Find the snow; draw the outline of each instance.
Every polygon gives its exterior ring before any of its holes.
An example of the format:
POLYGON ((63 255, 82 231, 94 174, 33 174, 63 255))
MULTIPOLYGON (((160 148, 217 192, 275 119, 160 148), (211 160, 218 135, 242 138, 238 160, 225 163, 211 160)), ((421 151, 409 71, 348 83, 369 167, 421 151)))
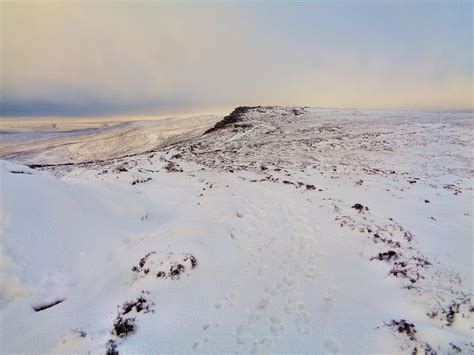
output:
MULTIPOLYGON (((472 269, 472 120, 469 114, 362 111, 301 108, 262 107, 246 110, 236 122, 216 131, 159 147, 150 152, 111 160, 35 169, 10 161, 2 161, 1 310, 0 350, 5 353, 104 353, 111 339, 120 353, 244 352, 329 353, 404 353, 429 349, 442 353, 455 352, 456 347, 472 352, 470 316, 472 269), (114 333, 114 325, 120 317, 134 319, 134 330, 121 338, 114 333), (390 325, 393 320, 411 322, 416 330, 414 339, 390 325), (123 304, 144 296, 148 309, 127 311, 123 304), (32 308, 65 299, 60 303, 37 313, 32 308), (395 251, 396 257, 385 260, 387 251, 395 251), (171 273, 179 263, 183 272, 171 273), (450 306, 455 315, 449 322, 450 306), (193 268, 190 255, 198 262, 193 268), (358 202, 363 209, 352 208, 358 202)), ((29 155, 28 162, 44 161, 45 154, 29 155)), ((54 151, 48 159, 57 162, 54 151)))
POLYGON ((92 127, 88 128, 76 128, 86 123, 78 121, 75 127, 72 123, 56 125, 54 129, 50 125, 45 127, 43 122, 19 125, 5 124, 4 130, 0 134, 0 157, 13 160, 27 164, 64 164, 108 159, 147 152, 163 144, 169 144, 177 140, 189 139, 202 133, 221 118, 212 114, 185 118, 174 117, 160 120, 147 120, 122 122, 118 123, 105 121, 101 126, 97 128, 98 122, 91 123, 92 127), (61 126, 77 129, 61 130, 61 126))

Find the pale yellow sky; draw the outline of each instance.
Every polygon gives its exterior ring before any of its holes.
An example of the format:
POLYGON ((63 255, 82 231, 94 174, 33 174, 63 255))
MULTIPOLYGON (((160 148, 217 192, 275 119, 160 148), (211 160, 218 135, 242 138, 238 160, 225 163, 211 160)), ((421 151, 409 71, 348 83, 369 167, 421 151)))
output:
POLYGON ((472 4, 468 2, 378 2, 374 1, 277 3, 197 2, 59 2, 2 1, 1 6, 1 117, 39 116, 96 116, 149 117, 225 112, 238 105, 303 105, 323 107, 344 107, 428 110, 472 110, 472 4))

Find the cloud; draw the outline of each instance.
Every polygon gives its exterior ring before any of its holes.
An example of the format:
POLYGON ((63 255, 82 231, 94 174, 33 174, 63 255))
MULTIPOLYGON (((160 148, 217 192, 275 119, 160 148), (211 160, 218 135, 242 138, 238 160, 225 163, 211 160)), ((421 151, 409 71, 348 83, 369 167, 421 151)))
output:
POLYGON ((2 2, 1 116, 52 115, 70 116, 168 113, 231 107, 242 104, 313 105, 317 106, 458 109, 471 107, 472 79, 469 14, 465 14, 467 3, 406 6, 389 3, 334 4, 329 2, 285 4, 281 3, 256 3, 84 2, 2 2))

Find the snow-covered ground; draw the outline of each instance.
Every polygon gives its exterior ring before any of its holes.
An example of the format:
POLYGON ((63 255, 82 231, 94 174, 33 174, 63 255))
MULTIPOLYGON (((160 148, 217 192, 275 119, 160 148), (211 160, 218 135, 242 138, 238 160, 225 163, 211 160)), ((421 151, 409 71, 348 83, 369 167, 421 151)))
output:
MULTIPOLYGON (((1 310, 0 349, 2 353, 198 353, 249 352, 322 353, 428 353, 472 352, 471 304, 472 270, 472 160, 473 122, 470 114, 389 112, 295 108, 263 107, 237 110, 209 133, 161 147, 145 154, 111 160, 34 169, 8 161, 2 161, 1 272, 1 310)), ((55 151, 37 157, 54 159, 55 151)), ((36 164, 36 156, 31 154, 29 164, 36 164)))
POLYGON ((14 125, 0 124, 3 128, 0 134, 0 157, 4 159, 10 159, 27 164, 64 164, 109 159, 130 155, 144 153, 158 146, 181 140, 188 139, 201 134, 219 120, 222 118, 215 115, 205 115, 185 118, 174 117, 160 120, 149 120, 118 122, 103 122, 100 126, 98 122, 77 121, 74 123, 51 123, 47 125, 43 123, 18 124, 14 125))

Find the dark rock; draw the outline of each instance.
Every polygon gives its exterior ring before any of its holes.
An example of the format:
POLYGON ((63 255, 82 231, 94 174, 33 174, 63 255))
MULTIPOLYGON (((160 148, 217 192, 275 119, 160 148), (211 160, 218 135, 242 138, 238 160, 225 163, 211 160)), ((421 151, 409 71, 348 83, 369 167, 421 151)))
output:
POLYGON ((117 349, 117 345, 115 341, 111 339, 107 342, 106 347, 106 355, 119 355, 119 353, 117 349))
POLYGON ((198 264, 197 260, 193 255, 189 255, 184 258, 184 261, 188 261, 188 259, 191 263, 191 268, 194 269, 198 264))
POLYGON ((123 338, 124 337, 135 330, 135 318, 126 318, 119 316, 118 316, 114 322, 113 329, 113 333, 119 337, 123 338))
POLYGON ((459 311, 460 304, 458 303, 454 302, 450 305, 449 305, 446 316, 447 326, 451 326, 454 321, 455 315, 460 312, 459 311))
POLYGON ((205 132, 204 135, 208 134, 217 130, 223 129, 242 120, 243 115, 250 110, 255 109, 260 107, 254 107, 240 106, 235 109, 229 115, 224 117, 221 121, 217 122, 214 126, 205 132))
POLYGON ((134 182, 133 180, 131 184, 134 185, 141 183, 145 183, 151 181, 152 179, 153 178, 149 177, 145 179, 135 179, 134 182))
POLYGON ((10 171, 10 173, 15 174, 23 174, 32 175, 32 173, 31 172, 21 171, 17 171, 14 170, 10 171))
POLYGON ((35 312, 39 312, 45 310, 61 303, 66 299, 58 299, 51 302, 48 302, 37 305, 32 307, 35 312))
POLYGON ((353 205, 352 208, 358 210, 359 212, 363 210, 364 208, 364 206, 362 204, 358 203, 357 203, 353 205))
POLYGON ((371 260, 377 259, 378 260, 383 261, 381 260, 389 261, 393 258, 394 259, 396 259, 398 256, 396 252, 391 250, 390 250, 387 252, 379 253, 376 257, 372 257, 371 260))
POLYGON ((388 325, 388 326, 396 328, 397 331, 402 334, 406 334, 410 340, 416 340, 416 335, 415 337, 416 332, 417 332, 413 323, 408 323, 406 320, 402 319, 398 321, 394 320, 392 320, 388 325))
POLYGON ((169 271, 169 275, 171 279, 177 279, 183 272, 184 274, 185 269, 184 265, 183 265, 179 263, 178 264, 171 266, 171 267, 169 271))

